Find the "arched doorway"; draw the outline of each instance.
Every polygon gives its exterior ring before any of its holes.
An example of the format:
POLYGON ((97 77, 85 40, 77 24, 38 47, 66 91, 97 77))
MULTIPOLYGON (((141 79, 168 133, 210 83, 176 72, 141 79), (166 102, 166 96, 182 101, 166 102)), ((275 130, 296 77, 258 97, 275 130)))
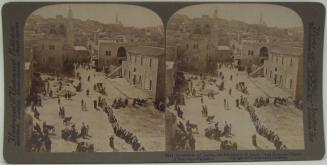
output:
POLYGON ((264 46, 265 47, 260 48, 260 52, 259 56, 262 57, 267 57, 268 59, 268 48, 264 46))
POLYGON ((117 57, 119 60, 119 64, 122 64, 122 60, 127 57, 127 55, 125 47, 122 46, 118 48, 117 53, 117 57))
POLYGON ((261 59, 260 63, 261 62, 262 65, 264 62, 264 60, 268 59, 269 53, 268 52, 268 48, 264 46, 260 48, 260 51, 259 56, 261 59))

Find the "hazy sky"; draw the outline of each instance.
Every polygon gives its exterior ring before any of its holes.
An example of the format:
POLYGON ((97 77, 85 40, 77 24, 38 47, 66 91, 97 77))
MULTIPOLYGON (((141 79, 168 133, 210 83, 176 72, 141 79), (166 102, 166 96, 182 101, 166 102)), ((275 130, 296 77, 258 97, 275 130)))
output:
MULTIPOLYGON (((138 6, 130 5, 108 4, 64 4, 60 5, 52 5, 38 9, 33 13, 41 15, 44 17, 55 17, 58 13, 67 16, 69 6, 72 9, 74 18, 78 18, 84 20, 89 19, 98 21, 104 23, 114 23, 116 15, 117 13, 120 21, 126 26, 131 26, 142 27, 162 25, 161 19, 152 10, 138 6)), ((176 13, 185 14, 192 18, 195 17, 201 17, 204 13, 212 16, 215 9, 218 9, 218 14, 220 18, 239 20, 240 21, 252 24, 258 23, 261 15, 264 21, 266 22, 268 26, 285 28, 302 26, 301 18, 292 10, 282 6, 266 4, 204 4, 202 5, 197 5, 186 7, 181 9, 176 13)))
POLYGON ((98 21, 104 23, 115 23, 116 14, 118 14, 119 20, 126 26, 145 27, 162 25, 161 19, 153 12, 149 9, 137 6, 129 5, 107 4, 65 4, 63 5, 52 5, 41 8, 33 12, 33 14, 38 14, 46 18, 50 17, 54 17, 58 14, 63 14, 61 15, 67 16, 68 12, 68 8, 71 7, 73 13, 73 17, 84 20, 89 19, 98 21))
POLYGON ((285 28, 302 26, 302 22, 301 18, 297 14, 297 13, 292 10, 288 8, 276 5, 262 4, 206 4, 202 5, 198 5, 186 7, 178 11, 177 13, 183 14, 187 15, 192 18, 195 17, 200 17, 204 14, 209 14, 209 16, 212 16, 215 9, 218 9, 218 17, 228 19, 233 19, 252 24, 257 24, 260 18, 260 14, 262 14, 262 17, 268 26, 285 28))

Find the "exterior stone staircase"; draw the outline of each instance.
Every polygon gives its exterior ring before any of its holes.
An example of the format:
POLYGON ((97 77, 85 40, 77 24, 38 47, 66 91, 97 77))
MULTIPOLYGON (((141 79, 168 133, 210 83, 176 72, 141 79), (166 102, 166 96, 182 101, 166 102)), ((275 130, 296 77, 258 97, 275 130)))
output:
POLYGON ((250 73, 250 76, 253 77, 263 77, 264 75, 264 66, 262 65, 263 66, 259 66, 257 69, 250 73))
POLYGON ((107 78, 111 78, 120 77, 122 76, 122 66, 121 65, 117 67, 112 71, 108 74, 106 76, 107 78))

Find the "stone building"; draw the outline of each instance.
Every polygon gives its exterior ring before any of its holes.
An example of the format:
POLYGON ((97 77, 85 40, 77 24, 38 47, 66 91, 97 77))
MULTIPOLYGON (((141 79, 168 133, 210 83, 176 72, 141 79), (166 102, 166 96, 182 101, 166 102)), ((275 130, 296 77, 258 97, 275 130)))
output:
POLYGON ((99 40, 98 43, 98 55, 97 55, 99 60, 98 65, 99 68, 101 68, 105 69, 110 67, 110 65, 120 65, 123 59, 124 60, 125 60, 127 56, 127 47, 129 47, 129 45, 125 43, 121 43, 110 40, 99 40))
POLYGON ((72 60, 70 61, 79 62, 89 62, 90 60, 90 56, 88 51, 86 47, 82 46, 74 46, 74 53, 72 57, 72 60))
POLYGON ((263 39, 257 38, 246 38, 244 39, 232 40, 230 44, 231 48, 232 48, 235 65, 244 68, 249 68, 253 66, 251 65, 262 66, 264 61, 268 58, 268 48, 271 44, 267 41, 263 39))
POLYGON ((267 80, 279 87, 290 93, 293 98, 297 100, 302 100, 303 96, 303 87, 304 89, 303 82, 303 49, 299 47, 287 47, 283 46, 285 47, 281 47, 273 49, 269 52, 269 58, 264 61, 264 75, 267 80))
POLYGON ((180 46, 181 52, 180 52, 182 57, 181 66, 183 70, 194 71, 201 72, 205 72, 206 70, 207 63, 209 59, 212 54, 213 50, 212 48, 214 48, 210 45, 210 41, 207 37, 200 35, 192 35, 185 41, 180 46))
POLYGON ((87 44, 87 48, 93 61, 95 61, 95 67, 100 70, 107 70, 113 66, 120 66, 122 62, 122 61, 126 59, 128 49, 137 47, 136 46, 136 45, 137 44, 128 42, 126 36, 122 35, 117 35, 111 36, 104 32, 99 31, 95 32, 94 32, 93 36, 89 38, 87 44))
POLYGON ((73 37, 72 12, 70 8, 68 10, 68 16, 69 17, 65 18, 61 15, 57 15, 56 18, 50 18, 41 22, 39 17, 36 21, 34 17, 31 17, 31 21, 32 20, 39 22, 32 26, 33 22, 32 23, 29 21, 30 17, 27 21, 27 25, 30 30, 23 33, 28 34, 24 40, 25 47, 31 45, 33 50, 33 54, 35 63, 35 67, 34 67, 36 71, 46 72, 50 72, 59 73, 63 71, 64 67, 64 63, 68 60, 73 59, 74 51, 73 47, 74 39, 73 37))
MULTIPOLYGON (((215 10, 212 16, 207 15, 203 15, 197 18, 189 18, 184 15, 180 15, 176 14, 169 22, 167 32, 167 44, 169 45, 168 50, 173 48, 175 45, 177 50, 177 55, 181 63, 177 65, 183 70, 186 71, 201 73, 201 72, 210 73, 214 73, 216 65, 218 61, 231 61, 232 57, 231 50, 227 50, 229 45, 229 38, 226 31, 222 29, 221 19, 218 18, 218 10, 215 10)), ((172 56, 168 56, 168 60, 174 60, 172 56)))
POLYGON ((127 58, 126 60, 122 61, 122 76, 132 85, 147 92, 154 100, 154 101, 163 100, 165 99, 165 68, 164 49, 157 47, 142 46, 128 51, 127 58))
POLYGON ((214 54, 213 54, 211 59, 215 61, 222 62, 232 62, 233 58, 232 57, 233 53, 229 46, 225 45, 219 45, 217 46, 216 47, 216 48, 214 52, 214 54))
POLYGON ((36 64, 35 69, 37 70, 49 72, 57 72, 57 73, 62 71, 64 63, 64 57, 66 53, 65 50, 65 36, 62 34, 57 34, 57 33, 54 29, 50 29, 50 32, 43 38, 39 40, 39 44, 38 45, 35 49, 35 59, 34 57, 36 64))

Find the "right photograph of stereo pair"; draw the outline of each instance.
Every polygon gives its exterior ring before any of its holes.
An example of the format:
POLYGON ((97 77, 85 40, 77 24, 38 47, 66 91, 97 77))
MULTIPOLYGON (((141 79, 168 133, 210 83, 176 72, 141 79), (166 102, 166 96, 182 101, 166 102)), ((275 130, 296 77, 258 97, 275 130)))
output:
POLYGON ((203 4, 184 7, 169 18, 166 31, 166 151, 219 150, 289 150, 304 149, 303 113, 302 109, 303 91, 303 25, 301 19, 297 13, 288 8, 276 5, 264 4, 203 4))

